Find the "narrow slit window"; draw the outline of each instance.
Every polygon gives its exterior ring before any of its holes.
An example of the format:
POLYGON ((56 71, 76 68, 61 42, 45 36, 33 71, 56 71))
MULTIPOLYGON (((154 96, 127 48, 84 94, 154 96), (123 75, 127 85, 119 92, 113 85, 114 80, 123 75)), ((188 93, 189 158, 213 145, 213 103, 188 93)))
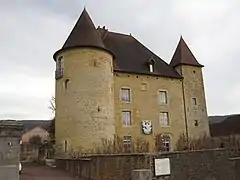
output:
POLYGON ((197 103, 197 98, 192 98, 192 102, 194 106, 195 105, 196 107, 197 103))
POLYGON ((65 89, 67 90, 69 88, 69 84, 70 80, 68 79, 66 79, 65 82, 65 89))

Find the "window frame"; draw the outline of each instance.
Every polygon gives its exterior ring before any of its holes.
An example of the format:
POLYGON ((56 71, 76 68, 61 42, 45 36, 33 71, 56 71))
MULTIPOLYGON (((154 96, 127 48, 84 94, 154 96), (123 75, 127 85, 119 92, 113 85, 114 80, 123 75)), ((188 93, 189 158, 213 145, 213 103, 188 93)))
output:
POLYGON ((162 138, 163 142, 162 141, 163 145, 163 149, 165 152, 169 152, 173 151, 172 150, 172 142, 171 144, 172 140, 172 136, 169 134, 162 134, 162 138), (167 141, 169 145, 168 146, 168 147, 167 146, 166 148, 166 143, 167 141), (168 137, 168 139, 167 139, 163 137, 168 137), (167 150, 167 149, 168 148, 168 151, 167 150))
POLYGON ((192 97, 192 104, 193 106, 197 106, 198 102, 197 104, 197 98, 196 97, 192 97))
POLYGON ((130 135, 124 135, 123 138, 123 143, 124 151, 127 152, 131 152, 132 144, 132 136, 130 135))
POLYGON ((64 60, 63 56, 61 56, 57 58, 56 65, 56 70, 62 70, 64 65, 64 60))
MULTIPOLYGON (((159 125, 163 127, 170 127, 170 113, 167 111, 160 111, 159 114, 159 125), (163 121, 163 119, 161 119, 161 114, 167 114, 166 118, 167 116, 167 123, 168 121, 167 125, 164 123, 162 123, 163 121)), ((164 121, 165 122, 165 118, 164 121)))
POLYGON ((64 80, 64 89, 67 91, 69 88, 70 79, 68 78, 64 80))
POLYGON ((123 127, 131 127, 132 125, 132 114, 131 110, 127 109, 123 109, 121 112, 121 122, 123 127), (125 112, 129 112, 129 120, 130 120, 128 124, 125 118, 125 121, 123 118, 123 113, 127 113, 125 112), (127 123, 124 123, 125 122, 127 123))
POLYGON ((149 70, 152 74, 154 71, 154 65, 153 64, 149 64, 149 70))
POLYGON ((168 105, 169 103, 169 98, 168 91, 164 89, 159 89, 158 92, 158 103, 161 105, 168 105), (165 93, 165 102, 161 102, 161 93, 165 92, 163 93, 165 93))
POLYGON ((121 97, 119 97, 121 102, 126 103, 131 103, 132 99, 131 100, 132 96, 131 89, 132 88, 124 86, 120 88, 120 94, 119 92, 120 96, 121 97), (129 101, 124 101, 122 98, 122 93, 123 95, 122 91, 124 90, 128 90, 129 101))
POLYGON ((68 141, 66 140, 64 140, 64 151, 65 153, 68 152, 68 141))
POLYGON ((194 120, 194 126, 197 127, 199 126, 199 120, 194 120))

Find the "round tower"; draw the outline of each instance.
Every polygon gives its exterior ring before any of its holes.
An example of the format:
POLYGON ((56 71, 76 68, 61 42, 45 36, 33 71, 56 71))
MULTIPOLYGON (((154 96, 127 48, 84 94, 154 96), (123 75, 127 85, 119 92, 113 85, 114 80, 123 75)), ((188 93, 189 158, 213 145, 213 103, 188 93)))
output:
POLYGON ((113 81, 113 54, 105 48, 100 36, 98 35, 95 27, 85 8, 69 36, 61 49, 54 54, 54 59, 56 62, 56 87, 55 96, 56 102, 55 125, 57 153, 63 152, 72 154, 74 152, 85 151, 94 149, 97 145, 101 145, 101 139, 113 139, 115 134, 114 102, 113 81))

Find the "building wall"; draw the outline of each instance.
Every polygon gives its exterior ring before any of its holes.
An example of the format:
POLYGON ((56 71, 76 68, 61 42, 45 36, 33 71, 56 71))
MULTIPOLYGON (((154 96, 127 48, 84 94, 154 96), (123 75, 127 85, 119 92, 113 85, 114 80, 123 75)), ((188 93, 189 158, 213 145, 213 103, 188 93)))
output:
POLYGON ((131 135, 133 141, 139 138, 143 138, 150 142, 151 149, 154 149, 155 139, 155 134, 170 134, 172 138, 172 145, 174 149, 174 147, 178 138, 180 133, 184 133, 186 129, 185 128, 185 124, 182 92, 181 79, 175 79, 159 77, 142 75, 136 75, 119 73, 115 73, 114 79, 115 97, 115 107, 116 127, 116 131, 117 135, 121 137, 131 135), (122 110, 131 110, 132 127, 124 127, 122 123, 122 119, 121 114, 122 110), (148 135, 143 134, 141 128, 141 120, 149 120, 152 122, 153 132, 152 134, 148 135), (120 98, 120 91, 122 87, 131 89, 131 102, 129 103, 122 102, 120 98), (168 112, 169 114, 170 126, 168 127, 161 126, 159 122, 159 112, 168 112), (168 104, 160 104, 158 98, 158 90, 163 90, 167 91, 168 97, 168 104), (143 83, 147 84, 146 85, 146 90, 143 90, 143 83))
POLYGON ((185 66, 180 66, 180 71, 182 75, 184 78, 183 82, 184 90, 185 102, 186 106, 187 122, 189 137, 196 137, 196 138, 205 134, 209 135, 209 124, 208 120, 206 103, 204 87, 203 77, 201 68, 193 66, 189 66, 183 65, 185 66), (196 98, 196 106, 194 103, 192 98, 196 98), (198 124, 196 127, 196 120, 198 124))
POLYGON ((115 132, 114 103, 113 72, 112 56, 110 54, 100 50, 94 49, 83 48, 79 49, 71 50, 58 55, 63 57, 63 78, 56 80, 56 142, 57 146, 67 146, 67 150, 75 149, 76 150, 80 150, 80 148, 89 149, 94 148, 94 144, 100 143, 101 138, 105 138, 110 139, 114 137, 115 132), (66 79, 69 79, 68 88, 65 87, 65 83, 66 79))
POLYGON ((111 55, 103 51, 90 49, 81 49, 68 51, 58 55, 63 57, 63 78, 56 80, 56 141, 57 147, 61 147, 60 150, 70 151, 72 149, 78 151, 82 148, 87 149, 94 149, 96 143, 101 143, 101 138, 111 139, 116 135, 120 137, 131 135, 133 141, 142 138, 150 143, 151 150, 155 150, 155 134, 168 134, 171 138, 172 149, 174 149, 177 141, 181 133, 186 133, 185 111, 186 109, 186 115, 188 132, 190 137, 198 137, 204 134, 209 135, 209 129, 203 79, 201 68, 192 66, 181 66, 177 67, 177 71, 184 77, 184 80, 179 79, 151 76, 122 73, 116 72, 113 75, 113 65, 111 55), (141 127, 141 120, 149 120, 152 122, 153 132, 149 135, 143 135, 141 127), (131 88, 131 103, 125 103, 120 100, 120 92, 121 88, 131 88), (122 118, 121 114, 122 110, 130 110, 132 123, 131 127, 124 127, 122 123, 122 118), (160 125, 159 120, 159 112, 169 112, 170 125, 166 127, 160 125), (167 91, 168 97, 168 104, 160 104, 158 100, 158 94, 159 90, 163 90, 167 91), (197 105, 193 105, 192 98, 196 98, 197 105), (67 89, 65 83, 69 79, 67 89))

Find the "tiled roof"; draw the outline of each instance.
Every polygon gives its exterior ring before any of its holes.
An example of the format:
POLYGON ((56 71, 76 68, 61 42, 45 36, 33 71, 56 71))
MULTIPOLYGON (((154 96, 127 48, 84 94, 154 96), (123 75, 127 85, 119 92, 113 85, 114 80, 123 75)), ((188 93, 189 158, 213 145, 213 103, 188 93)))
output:
POLYGON ((190 65, 194 66, 203 67, 196 59, 191 51, 182 37, 182 35, 175 51, 171 61, 170 64, 173 67, 180 65, 190 65))
POLYGON ((61 51, 74 48, 81 47, 86 47, 99 48, 105 50, 107 50, 104 45, 101 39, 97 33, 96 29, 85 7, 74 27, 64 44, 62 48, 54 54, 54 59, 55 59, 57 54, 61 51))
POLYGON ((151 51, 131 35, 122 34, 108 31, 103 29, 98 28, 98 30, 102 36, 103 42, 106 48, 113 52, 115 56, 114 70, 117 71, 130 73, 145 74, 150 75, 170 77, 177 78, 181 78, 181 76, 175 71, 173 67, 172 67, 159 57, 151 51), (154 61, 154 71, 150 73, 149 67, 149 63, 151 60, 154 61))

